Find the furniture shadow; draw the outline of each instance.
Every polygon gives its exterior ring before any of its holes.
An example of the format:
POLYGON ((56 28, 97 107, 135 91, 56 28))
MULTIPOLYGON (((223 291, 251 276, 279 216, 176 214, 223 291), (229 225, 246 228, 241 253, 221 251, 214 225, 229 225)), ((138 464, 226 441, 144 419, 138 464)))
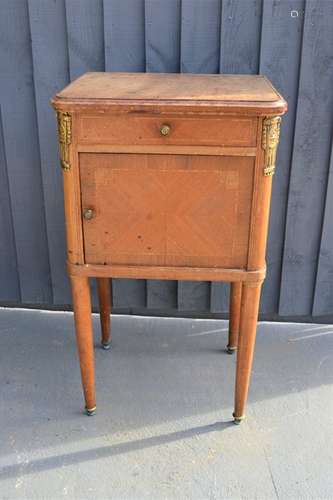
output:
POLYGON ((56 455, 44 458, 32 460, 24 464, 10 464, 0 469, 0 481, 25 475, 34 474, 54 469, 65 466, 79 464, 86 462, 99 460, 104 458, 108 458, 120 455, 168 444, 181 440, 181 441, 202 435, 214 432, 220 432, 229 427, 234 425, 232 421, 227 422, 218 422, 208 425, 201 426, 188 429, 130 441, 122 442, 109 446, 105 446, 82 450, 74 452, 56 455))

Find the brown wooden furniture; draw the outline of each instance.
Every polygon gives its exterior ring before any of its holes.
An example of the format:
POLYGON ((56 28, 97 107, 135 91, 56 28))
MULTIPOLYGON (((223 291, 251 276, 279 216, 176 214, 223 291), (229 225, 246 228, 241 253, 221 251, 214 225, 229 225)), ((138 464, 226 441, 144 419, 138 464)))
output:
POLYGON ((231 282, 230 320, 228 352, 233 352, 238 346, 234 419, 237 424, 243 419, 248 390, 255 340, 260 291, 265 275, 265 253, 272 179, 279 136, 280 116, 286 111, 286 103, 265 77, 255 76, 100 73, 88 73, 69 85, 52 100, 58 119, 61 165, 63 170, 68 254, 68 270, 72 287, 77 341, 87 413, 93 414, 96 407, 94 381, 94 362, 89 277, 97 277, 101 313, 102 343, 107 349, 110 337, 110 297, 109 278, 134 278, 227 281, 231 282))

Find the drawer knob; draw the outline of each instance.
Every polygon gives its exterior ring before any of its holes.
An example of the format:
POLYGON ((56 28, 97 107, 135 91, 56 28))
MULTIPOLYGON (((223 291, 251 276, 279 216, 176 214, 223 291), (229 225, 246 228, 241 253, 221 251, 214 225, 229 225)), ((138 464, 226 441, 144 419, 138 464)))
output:
POLYGON ((168 124, 162 124, 160 127, 160 132, 162 136, 168 136, 170 134, 171 128, 168 124))
POLYGON ((89 220, 90 220, 94 217, 94 213, 93 209, 92 209, 89 208, 84 210, 83 215, 84 219, 89 220))

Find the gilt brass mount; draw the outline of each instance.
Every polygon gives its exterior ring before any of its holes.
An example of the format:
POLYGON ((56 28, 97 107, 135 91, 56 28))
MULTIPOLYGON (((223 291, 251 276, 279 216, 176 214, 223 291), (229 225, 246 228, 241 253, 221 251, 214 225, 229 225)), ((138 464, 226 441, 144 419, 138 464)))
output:
POLYGON ((71 167, 69 157, 69 146, 71 143, 72 138, 71 121, 71 117, 70 113, 64 112, 57 112, 58 128, 59 147, 60 155, 60 160, 61 166, 64 171, 68 171, 71 167))
POLYGON ((262 140, 262 147, 265 151, 264 164, 264 176, 272 176, 275 171, 276 157, 277 147, 279 142, 281 117, 277 116, 278 117, 271 117, 265 118, 263 123, 262 140))

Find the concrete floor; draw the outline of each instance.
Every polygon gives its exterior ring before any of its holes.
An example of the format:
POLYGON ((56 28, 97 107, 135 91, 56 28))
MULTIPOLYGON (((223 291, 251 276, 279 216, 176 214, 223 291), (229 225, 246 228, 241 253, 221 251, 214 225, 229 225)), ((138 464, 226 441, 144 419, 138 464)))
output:
POLYGON ((0 309, 0 431, 1 435, 0 464, 0 499, 155 499, 215 499, 228 498, 261 499, 329 499, 333 498, 333 325, 263 323, 259 325, 256 354, 246 421, 239 427, 231 423, 233 396, 235 357, 223 353, 227 332, 227 321, 152 318, 113 316, 113 349, 107 353, 98 347, 98 318, 95 314, 98 412, 95 417, 86 417, 81 410, 83 404, 71 313, 0 309))

